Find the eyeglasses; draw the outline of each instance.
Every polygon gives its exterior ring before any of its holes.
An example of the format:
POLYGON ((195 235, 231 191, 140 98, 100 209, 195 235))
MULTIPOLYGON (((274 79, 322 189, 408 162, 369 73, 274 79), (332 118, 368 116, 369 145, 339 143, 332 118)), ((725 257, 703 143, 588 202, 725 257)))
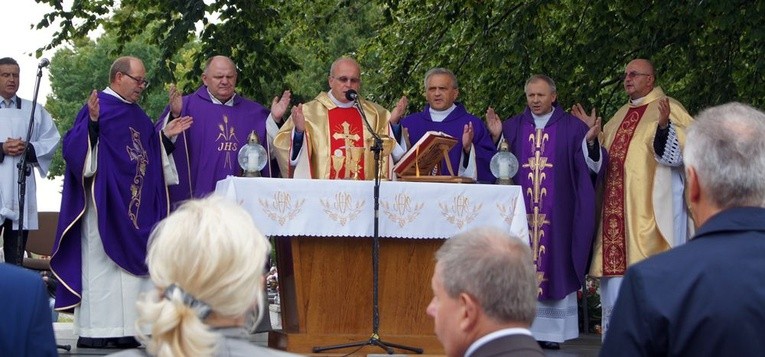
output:
POLYGON ((342 76, 343 77, 335 77, 333 76, 332 78, 341 82, 344 83, 350 82, 352 84, 358 84, 360 81, 360 79, 358 78, 342 76))
POLYGON ((149 82, 145 79, 141 79, 134 77, 131 75, 127 73, 124 72, 120 72, 132 79, 136 81, 139 86, 142 85, 146 88, 149 86, 149 82))
POLYGON ((630 78, 630 79, 634 78, 638 76, 650 76, 651 74, 646 73, 642 73, 634 71, 630 71, 632 72, 625 73, 623 76, 623 78, 630 78))

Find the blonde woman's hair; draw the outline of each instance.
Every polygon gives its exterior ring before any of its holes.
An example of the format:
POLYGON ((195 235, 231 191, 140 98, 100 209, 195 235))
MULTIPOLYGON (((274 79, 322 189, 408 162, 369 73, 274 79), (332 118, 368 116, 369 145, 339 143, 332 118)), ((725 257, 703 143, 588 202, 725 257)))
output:
POLYGON ((139 318, 137 322, 139 332, 145 326, 150 326, 150 338, 138 333, 150 354, 156 356, 209 356, 214 353, 219 335, 208 328, 197 304, 189 304, 190 297, 210 307, 213 314, 225 317, 244 317, 257 309, 258 321, 263 313, 263 308, 259 306, 263 293, 263 271, 271 245, 255 226, 249 214, 239 205, 219 197, 212 196, 204 199, 187 201, 157 225, 150 237, 147 259, 150 276, 157 289, 151 294, 146 294, 138 304, 139 318))

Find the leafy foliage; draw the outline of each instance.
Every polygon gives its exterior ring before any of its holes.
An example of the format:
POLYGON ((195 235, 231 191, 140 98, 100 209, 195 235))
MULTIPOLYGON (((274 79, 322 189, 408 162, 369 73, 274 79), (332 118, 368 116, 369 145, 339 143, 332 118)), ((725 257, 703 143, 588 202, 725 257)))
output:
POLYGON ((623 68, 630 59, 641 57, 655 61, 658 84, 694 113, 708 106, 738 99, 758 107, 765 107, 765 47, 765 29, 760 22, 765 16, 765 2, 757 0, 688 1, 500 0, 451 2, 428 0, 376 0, 366 3, 343 0, 120 0, 77 0, 66 10, 62 0, 34 0, 54 7, 36 26, 44 27, 57 22, 61 27, 48 48, 73 42, 78 53, 77 40, 100 25, 113 37, 115 47, 92 55, 112 58, 139 37, 144 45, 156 48, 156 56, 144 58, 155 82, 177 82, 186 93, 198 86, 203 62, 214 53, 231 56, 239 68, 239 92, 266 105, 284 89, 291 89, 297 103, 308 100, 325 87, 328 67, 337 56, 352 55, 362 63, 364 95, 390 108, 403 93, 410 98, 410 110, 420 110, 424 103, 422 77, 432 67, 450 67, 460 79, 460 99, 471 112, 481 115, 491 105, 504 117, 521 111, 525 105, 523 85, 530 75, 543 72, 556 80, 561 105, 566 108, 577 102, 596 107, 605 120, 626 102, 621 83, 623 68))
MULTIPOLYGON (((381 2, 390 23, 361 51, 364 56, 379 54, 381 65, 375 74, 390 79, 372 90, 389 100, 401 93, 419 93, 423 74, 430 68, 437 66, 451 68, 461 81, 461 97, 471 111, 481 114, 490 105, 506 115, 521 111, 525 105, 523 86, 526 78, 536 73, 547 74, 556 80, 561 104, 566 108, 577 102, 597 106, 606 119, 625 101, 620 78, 625 64, 631 59, 641 57, 652 59, 657 67, 659 83, 671 95, 683 102, 692 113, 705 107, 737 99, 762 107, 765 102, 762 85, 765 67, 762 44, 765 39, 765 32, 758 22, 765 17, 765 5, 760 1, 698 2, 693 3, 656 1, 637 2, 624 0, 602 1, 517 1, 510 0, 451 2, 392 0, 381 2)), ((423 98, 416 97, 414 108, 425 102, 423 98)))

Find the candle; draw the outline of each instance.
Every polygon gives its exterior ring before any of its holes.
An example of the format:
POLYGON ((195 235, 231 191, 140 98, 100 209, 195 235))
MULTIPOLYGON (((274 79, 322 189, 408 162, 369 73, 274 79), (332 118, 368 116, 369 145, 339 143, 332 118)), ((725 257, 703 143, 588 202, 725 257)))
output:
POLYGON ((247 154, 247 171, 257 171, 258 155, 257 151, 253 150, 250 150, 247 154))
POLYGON ((509 179, 510 177, 510 164, 508 159, 504 157, 503 157, 498 160, 499 178, 502 179, 509 179))

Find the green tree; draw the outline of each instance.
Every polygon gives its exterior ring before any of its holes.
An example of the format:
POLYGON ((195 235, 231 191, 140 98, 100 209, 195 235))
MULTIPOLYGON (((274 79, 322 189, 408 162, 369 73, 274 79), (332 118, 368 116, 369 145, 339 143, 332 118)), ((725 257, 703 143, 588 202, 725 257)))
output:
MULTIPOLYGON (((490 104, 505 116, 521 111, 525 104, 522 85, 534 73, 544 73, 556 79, 561 104, 566 108, 577 102, 597 106, 606 119, 626 101, 621 85, 621 74, 626 63, 632 58, 641 57, 652 59, 657 66, 659 83, 671 95, 683 102, 692 113, 706 107, 739 98, 761 108, 765 103, 765 89, 761 85, 765 68, 762 43, 765 39, 765 31, 759 23, 765 16, 763 1, 694 2, 634 1, 621 0, 605 1, 544 0, 530 1, 507 0, 452 2, 391 0, 379 2, 385 9, 388 25, 361 51, 362 57, 381 56, 378 75, 388 79, 372 90, 390 101, 401 93, 422 93, 422 75, 433 66, 449 67, 459 76, 461 87, 461 98, 473 113, 482 113, 490 104)), ((420 95, 412 99, 414 110, 424 102, 420 95)))
POLYGON ((239 88, 244 95, 261 102, 270 101, 275 87, 283 87, 283 74, 296 69, 297 65, 278 45, 281 40, 278 32, 269 30, 278 25, 279 17, 276 5, 280 1, 225 0, 206 3, 202 0, 85 0, 75 1, 70 8, 64 8, 62 0, 34 0, 40 3, 45 3, 55 8, 37 24, 38 29, 57 22, 61 28, 46 48, 52 48, 76 38, 81 38, 102 25, 107 32, 115 33, 117 45, 121 46, 148 32, 143 44, 155 46, 161 50, 153 66, 156 81, 165 83, 181 81, 176 75, 179 64, 175 56, 183 50, 187 44, 198 40, 198 48, 192 56, 194 63, 182 75, 185 85, 181 87, 186 93, 195 89, 200 77, 204 61, 213 55, 226 55, 233 59, 240 71, 239 88))
POLYGON ((364 95, 391 106, 402 93, 410 96, 412 111, 422 107, 422 75, 433 66, 450 67, 461 81, 461 99, 472 112, 480 114, 490 105, 505 116, 520 111, 524 107, 523 83, 532 73, 545 73, 557 80, 560 102, 565 108, 577 102, 597 107, 606 119, 626 100, 620 83, 624 66, 632 57, 651 58, 657 66, 659 83, 693 113, 705 107, 736 99, 761 107, 765 104, 763 45, 765 33, 760 23, 765 16, 765 3, 761 0, 675 2, 661 1, 498 0, 449 2, 426 0, 377 0, 368 5, 346 0, 291 1, 277 0, 219 0, 207 4, 202 0, 120 0, 118 14, 110 16, 117 8, 114 0, 78 0, 68 9, 63 9, 62 0, 35 0, 52 5, 56 9, 42 18, 38 28, 58 21, 63 28, 50 43, 52 47, 78 37, 101 25, 118 33, 117 43, 125 43, 148 27, 153 31, 147 42, 161 46, 156 78, 170 82, 177 64, 171 57, 198 35, 199 50, 193 54, 194 64, 183 76, 191 83, 199 77, 202 61, 213 54, 230 55, 240 68, 240 92, 266 104, 280 90, 291 87, 300 99, 308 99, 325 86, 327 66, 337 55, 348 54, 358 57, 364 71, 364 95))
MULTIPOLYGON (((285 81, 292 90, 296 102, 303 102, 313 99, 319 92, 328 88, 327 79, 330 66, 335 59, 342 56, 358 56, 358 49, 377 34, 377 29, 382 25, 378 23, 382 16, 381 7, 374 4, 355 1, 318 0, 314 1, 286 1, 281 4, 279 12, 285 20, 274 31, 284 34, 280 46, 299 64, 299 68, 285 75, 285 81)), ((370 68, 374 68, 374 64, 367 63, 371 66, 364 69, 368 73, 370 68)), ((363 77, 366 83, 368 77, 366 72, 363 77)))

